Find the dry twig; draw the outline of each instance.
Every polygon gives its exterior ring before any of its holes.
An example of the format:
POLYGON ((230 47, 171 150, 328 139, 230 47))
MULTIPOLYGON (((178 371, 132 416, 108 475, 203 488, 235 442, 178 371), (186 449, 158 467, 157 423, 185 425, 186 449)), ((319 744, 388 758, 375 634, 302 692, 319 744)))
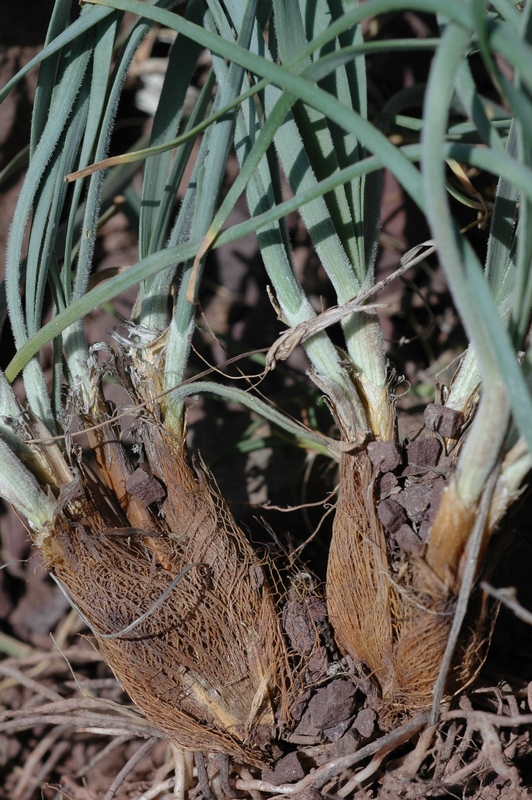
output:
POLYGON ((517 593, 515 587, 508 587, 497 589, 484 580, 481 584, 481 588, 488 593, 494 598, 513 611, 518 618, 528 624, 532 625, 532 612, 524 608, 517 600, 517 593))
POLYGON ((266 356, 266 371, 274 368, 277 361, 286 360, 295 348, 317 333, 335 324, 353 313, 373 311, 384 306, 380 304, 365 305, 366 301, 375 294, 435 251, 435 247, 430 240, 413 248, 402 257, 400 267, 390 275, 378 282, 368 289, 359 293, 356 297, 339 306, 335 306, 309 320, 303 322, 283 333, 270 348, 266 356), (420 254, 421 249, 428 248, 420 254))

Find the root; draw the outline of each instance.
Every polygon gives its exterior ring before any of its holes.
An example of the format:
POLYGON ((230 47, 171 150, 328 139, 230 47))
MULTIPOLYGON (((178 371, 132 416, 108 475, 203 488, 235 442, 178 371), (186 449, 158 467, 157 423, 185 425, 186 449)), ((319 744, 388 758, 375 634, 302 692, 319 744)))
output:
POLYGON ((120 771, 113 781, 105 795, 104 800, 113 800, 116 792, 137 764, 153 746, 157 740, 154 736, 139 748, 120 771))
POLYGON ((334 777, 368 757, 375 756, 371 763, 375 764, 377 759, 382 760, 385 756, 410 739, 426 724, 428 713, 422 713, 399 728, 360 749, 355 753, 332 760, 317 769, 295 784, 287 784, 275 785, 262 780, 236 780, 236 788, 243 791, 254 791, 289 796, 297 794, 311 787, 319 790, 334 777))

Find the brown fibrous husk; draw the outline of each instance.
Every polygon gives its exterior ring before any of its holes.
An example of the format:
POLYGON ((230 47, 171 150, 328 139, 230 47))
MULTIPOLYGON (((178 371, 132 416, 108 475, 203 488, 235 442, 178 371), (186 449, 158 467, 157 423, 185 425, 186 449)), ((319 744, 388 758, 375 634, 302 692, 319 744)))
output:
MULTIPOLYGON (((277 589, 271 578, 267 559, 259 556, 235 522, 207 470, 189 462, 183 438, 164 429, 156 402, 153 411, 144 410, 137 420, 137 439, 143 446, 147 468, 164 489, 164 500, 147 505, 127 491, 126 484, 134 469, 112 423, 87 434, 99 469, 97 476, 80 464, 78 479, 62 489, 53 526, 39 541, 47 565, 92 629, 96 645, 125 690, 150 721, 164 731, 178 746, 197 751, 228 753, 240 761, 257 765, 269 762, 272 743, 290 718, 287 697, 289 681, 288 661, 277 608, 277 589), (188 567, 164 602, 156 603, 177 576, 188 567), (146 613, 146 618, 127 632, 120 633, 146 613)), ((90 409, 78 407, 77 416, 87 429, 110 415, 97 377, 90 409)), ((144 400, 128 385, 133 400, 144 400)))
MULTIPOLYGON (((399 570, 391 568, 385 532, 376 512, 375 484, 376 470, 365 450, 354 454, 342 454, 340 471, 340 486, 327 574, 327 602, 330 620, 340 648, 355 660, 366 664, 382 695, 382 719, 385 724, 392 724, 402 717, 430 707, 454 615, 459 587, 457 579, 461 554, 457 545, 453 549, 455 563, 428 560, 426 547, 418 554, 405 558, 399 570)), ((490 614, 489 601, 480 591, 473 596, 447 679, 446 697, 459 692, 473 680, 484 660, 489 642, 494 615, 490 614)), ((467 540, 473 521, 470 514, 460 520, 455 513, 452 518, 453 525, 461 524, 464 529, 463 542, 467 540)), ((445 528, 445 503, 435 522, 440 529, 445 528)), ((456 529, 449 527, 449 537, 456 529)))

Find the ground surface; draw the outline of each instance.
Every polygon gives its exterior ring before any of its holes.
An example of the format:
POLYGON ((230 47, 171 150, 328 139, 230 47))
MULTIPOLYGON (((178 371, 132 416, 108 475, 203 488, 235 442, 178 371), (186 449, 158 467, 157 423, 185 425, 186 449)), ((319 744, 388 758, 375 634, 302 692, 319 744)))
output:
MULTIPOLYGON (((161 734, 149 728, 134 712, 127 716, 110 703, 128 706, 128 700, 85 636, 86 630, 30 549, 26 530, 11 509, 4 509, 0 521, 3 569, 0 574, 0 799, 31 800, 38 797, 83 800, 172 797, 172 773, 176 758, 161 734)), ((446 713, 437 729, 419 735, 423 724, 389 733, 379 729, 371 696, 341 678, 319 689, 298 731, 304 743, 284 756, 272 774, 231 767, 231 796, 259 798, 286 794, 317 800, 321 796, 367 798, 469 797, 502 800, 532 796, 531 724, 532 720, 532 645, 529 627, 504 610, 494 634, 490 657, 476 684, 446 713)), ((272 529, 285 548, 301 546, 322 525, 302 554, 322 579, 332 516, 326 503, 336 483, 336 466, 328 459, 285 446, 264 423, 259 424, 241 409, 204 398, 189 410, 189 444, 208 463, 233 511, 256 542, 269 542, 272 529), (253 421, 257 448, 240 453, 237 445, 253 421), (288 513, 277 509, 303 505, 308 507, 288 513)), ((463 346, 463 333, 436 261, 421 265, 406 281, 389 286, 382 299, 388 306, 381 316, 391 358, 400 377, 398 390, 401 435, 414 437, 423 425, 422 410, 432 398, 438 372, 452 362, 463 346)), ((197 337, 194 366, 219 365, 236 354, 269 346, 281 328, 265 293, 265 280, 253 239, 220 250, 207 267, 207 291, 201 296, 205 325, 197 337)), ((422 223, 391 177, 384 177, 378 276, 382 277, 396 267, 402 252, 428 237, 422 223)), ((316 413, 322 430, 333 423, 305 377, 306 362, 302 352, 295 352, 288 364, 269 377, 260 389, 284 409, 305 420, 316 413)), ((5 25, 0 46, 2 82, 40 48, 51 3, 40 3, 36 15, 11 16, 8 40, 5 25)), ((1 167, 7 163, 27 134, 35 77, 28 77, 12 102, 0 109, 1 167)), ((532 597, 525 596, 531 559, 526 510, 511 522, 517 541, 501 560, 500 585, 517 585, 523 605, 532 608, 532 597)), ((135 263, 135 237, 120 214, 103 227, 97 250, 97 268, 135 263)), ((302 228, 294 221, 292 228, 295 265, 318 309, 334 300, 302 228)), ((416 60, 399 66, 382 57, 373 64, 372 92, 385 95, 392 91, 390 74, 397 85, 415 80, 427 66, 416 60)), ((20 176, 13 177, 1 195, 0 243, 3 251, 8 224, 20 186, 20 176)), ((103 338, 117 320, 98 311, 87 320, 87 333, 92 342, 103 338)), ((215 755, 204 763, 216 798, 224 796, 223 766, 215 755)), ((426 21, 406 16, 397 25, 424 34, 426 21)), ((13 351, 8 330, 2 340, 3 367, 13 351)), ((208 795, 208 782, 198 781, 189 796, 208 795)), ((252 374, 258 368, 246 359, 237 366, 252 374)), ((116 309, 126 316, 131 297, 120 301, 116 309)), ((486 234, 477 232, 480 249, 486 234)), ((10 3, 14 15, 22 4, 10 3)), ((147 123, 139 113, 139 127, 147 123)))

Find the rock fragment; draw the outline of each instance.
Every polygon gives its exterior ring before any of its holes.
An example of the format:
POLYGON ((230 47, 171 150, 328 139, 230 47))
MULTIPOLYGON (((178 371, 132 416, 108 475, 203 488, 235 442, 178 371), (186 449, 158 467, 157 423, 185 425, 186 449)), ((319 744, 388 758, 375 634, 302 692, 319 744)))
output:
POLYGON ((401 493, 396 496, 395 502, 403 507, 408 517, 412 522, 417 524, 421 522, 432 498, 432 489, 428 484, 416 483, 405 488, 401 493))
POLYGON ((459 411, 436 404, 429 404, 426 408, 424 412, 425 425, 428 430, 437 431, 442 437, 446 438, 457 439, 460 434, 463 422, 462 416, 459 411))
POLYGON ((373 465, 383 473, 392 471, 401 465, 403 461, 403 456, 401 447, 396 442, 389 442, 373 441, 368 444, 368 455, 373 465))
POLYGON ((384 528, 388 533, 393 534, 407 521, 407 517, 405 511, 397 501, 391 498, 387 498, 380 502, 377 509, 378 516, 384 528))
POLYGON ((408 466, 405 469, 403 475, 412 474, 437 465, 442 451, 442 446, 439 440, 433 437, 419 440, 411 442, 407 449, 408 466))
POLYGON ((130 475, 126 482, 126 488, 127 492, 136 497, 147 507, 154 502, 158 502, 164 499, 166 491, 163 485, 154 477, 141 467, 139 467, 130 475))

